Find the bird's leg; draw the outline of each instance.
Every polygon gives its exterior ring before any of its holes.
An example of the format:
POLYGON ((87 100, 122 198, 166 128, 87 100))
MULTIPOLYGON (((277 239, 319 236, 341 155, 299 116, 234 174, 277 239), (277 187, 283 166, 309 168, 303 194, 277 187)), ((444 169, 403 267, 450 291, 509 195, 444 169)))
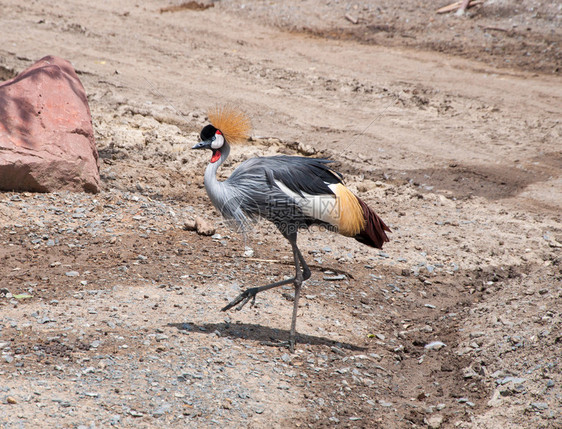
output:
POLYGON ((289 240, 293 249, 295 269, 296 270, 294 279, 295 293, 291 326, 289 341, 289 350, 293 354, 296 340, 296 323, 298 310, 298 306, 302 284, 303 281, 308 279, 311 275, 310 270, 296 243, 296 233, 294 237, 288 237, 289 240), (299 261, 302 266, 302 271, 299 265, 299 261))
POLYGON ((289 350, 293 354, 296 340, 296 324, 298 309, 298 305, 303 278, 303 273, 300 269, 299 262, 298 249, 295 244, 291 243, 293 246, 295 269, 296 270, 295 275, 294 282, 295 292, 293 306, 293 310, 289 340, 289 350))
POLYGON ((251 288, 245 290, 220 311, 226 311, 236 306, 236 310, 239 311, 251 300, 253 305, 257 293, 287 284, 293 283, 295 288, 295 293, 291 326, 288 345, 291 352, 294 352, 296 340, 296 322, 298 310, 298 306, 302 284, 306 280, 310 278, 311 272, 302 254, 298 248, 296 241, 296 233, 285 235, 291 245, 293 251, 295 270, 295 276, 289 279, 283 280, 263 286, 251 288))

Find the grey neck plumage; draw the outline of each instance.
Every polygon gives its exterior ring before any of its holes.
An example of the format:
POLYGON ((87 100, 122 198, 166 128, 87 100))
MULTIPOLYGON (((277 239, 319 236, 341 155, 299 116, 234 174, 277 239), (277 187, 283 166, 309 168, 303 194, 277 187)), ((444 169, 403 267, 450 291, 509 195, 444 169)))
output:
POLYGON ((213 163, 209 163, 205 171, 204 180, 204 184, 207 192, 214 206, 224 215, 224 210, 228 200, 228 192, 226 192, 226 187, 224 182, 218 180, 216 175, 219 168, 228 157, 230 150, 229 144, 225 142, 223 146, 220 150, 221 156, 219 160, 213 163))

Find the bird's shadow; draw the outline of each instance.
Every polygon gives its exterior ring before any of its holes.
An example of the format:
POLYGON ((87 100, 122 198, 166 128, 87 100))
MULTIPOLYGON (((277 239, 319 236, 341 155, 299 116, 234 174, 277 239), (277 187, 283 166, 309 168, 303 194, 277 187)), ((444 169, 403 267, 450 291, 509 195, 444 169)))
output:
MULTIPOLYGON (((272 328, 262 325, 245 323, 207 323, 199 324, 192 322, 183 322, 181 323, 168 323, 167 326, 175 328, 183 332, 196 332, 216 335, 217 334, 222 337, 228 337, 255 341, 276 347, 277 343, 281 343, 288 340, 289 334, 288 330, 272 328)), ((311 335, 301 334, 297 332, 296 340, 297 344, 316 345, 340 348, 355 351, 363 351, 367 348, 348 343, 336 341, 323 337, 311 335)))

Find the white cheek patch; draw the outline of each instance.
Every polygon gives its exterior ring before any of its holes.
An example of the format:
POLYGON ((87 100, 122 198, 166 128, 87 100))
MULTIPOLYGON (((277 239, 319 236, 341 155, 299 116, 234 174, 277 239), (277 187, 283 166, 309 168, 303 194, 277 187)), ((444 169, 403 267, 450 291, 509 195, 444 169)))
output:
POLYGON ((224 137, 220 134, 216 133, 218 134, 215 134, 215 139, 212 141, 211 146, 212 149, 218 149, 222 147, 224 143, 224 137))

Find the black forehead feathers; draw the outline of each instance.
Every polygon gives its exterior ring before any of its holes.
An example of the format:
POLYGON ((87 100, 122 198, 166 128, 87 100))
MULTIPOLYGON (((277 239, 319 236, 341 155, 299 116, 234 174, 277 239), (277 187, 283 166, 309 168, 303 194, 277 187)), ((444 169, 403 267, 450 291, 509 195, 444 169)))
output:
POLYGON ((201 140, 204 141, 211 139, 215 134, 217 130, 213 125, 209 124, 204 127, 201 131, 200 136, 201 140))

